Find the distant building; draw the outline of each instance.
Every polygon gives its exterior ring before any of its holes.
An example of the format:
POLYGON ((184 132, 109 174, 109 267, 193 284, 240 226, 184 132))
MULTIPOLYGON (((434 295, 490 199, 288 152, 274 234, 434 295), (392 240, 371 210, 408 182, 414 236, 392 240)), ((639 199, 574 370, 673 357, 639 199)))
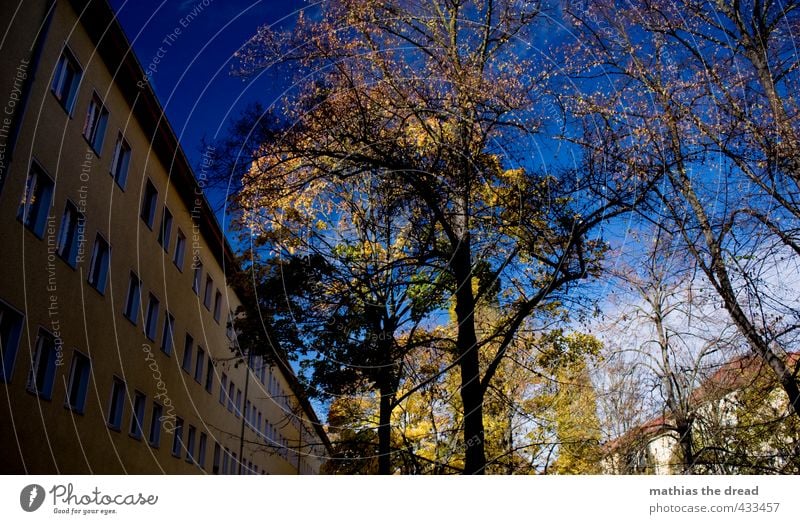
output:
MULTIPOLYGON (((693 406, 692 440, 696 459, 693 471, 697 473, 731 474, 738 473, 796 473, 800 451, 800 426, 789 405, 787 396, 766 364, 757 356, 747 355, 722 364, 691 394, 688 405, 693 406)), ((679 445, 679 434, 670 416, 665 414, 636 427, 606 445, 603 469, 606 474, 677 474, 682 472, 684 466, 679 445)), ((800 353, 791 353, 786 360, 791 369, 800 363, 800 353)))
MULTIPOLYGON (((107 1, 67 1, 27 0, 15 7, 4 3, 2 10, 9 29, 0 48, 0 250, 0 347, 3 356, 0 371, 0 473, 108 473, 317 474, 331 446, 289 365, 268 365, 258 357, 238 366, 232 350, 236 337, 228 322, 240 301, 226 282, 225 271, 235 267, 232 252, 203 194, 204 173, 195 175, 107 1)), ((214 151, 206 151, 205 162, 212 162, 214 151)))

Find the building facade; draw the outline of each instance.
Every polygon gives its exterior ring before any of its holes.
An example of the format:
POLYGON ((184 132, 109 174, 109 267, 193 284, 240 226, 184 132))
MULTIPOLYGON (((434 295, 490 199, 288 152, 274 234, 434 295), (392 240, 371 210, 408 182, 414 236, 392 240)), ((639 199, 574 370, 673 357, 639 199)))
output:
MULTIPOLYGON (((711 474, 797 474, 800 470, 800 422, 790 407, 788 397, 776 379, 773 372, 759 357, 749 354, 711 367, 709 376, 690 393, 685 403, 690 422, 685 436, 691 443, 691 460, 687 461, 681 445, 681 437, 673 416, 666 413, 634 428, 606 445, 603 468, 606 474, 653 474, 657 475, 680 474, 685 472, 711 474)), ((787 366, 798 369, 800 353, 793 352, 786 355, 787 366)))
MULTIPOLYGON (((0 346, 2 350, 0 426, 0 473, 108 473, 317 474, 331 444, 287 363, 268 365, 256 357, 246 364, 232 352, 236 336, 230 321, 240 302, 226 282, 226 271, 235 267, 233 255, 203 194, 203 172, 196 177, 107 1, 25 0, 14 13, 5 3, 1 9, 10 29, 0 46, 0 177, 0 346)), ((204 164, 213 161, 213 150, 205 151, 204 164)))

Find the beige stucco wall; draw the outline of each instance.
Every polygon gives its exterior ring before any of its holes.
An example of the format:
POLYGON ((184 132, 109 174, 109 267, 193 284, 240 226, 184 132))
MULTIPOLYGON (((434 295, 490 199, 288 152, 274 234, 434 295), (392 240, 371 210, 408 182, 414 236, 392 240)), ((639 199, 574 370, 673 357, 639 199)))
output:
MULTIPOLYGON (((174 406, 174 413, 209 436, 205 472, 211 472, 214 440, 238 453, 241 421, 218 402, 221 372, 244 390, 245 366, 233 367, 225 323, 228 311, 239 305, 234 293, 225 288, 221 323, 216 321, 192 290, 192 211, 180 197, 160 160, 149 149, 149 138, 143 132, 68 2, 59 2, 47 38, 10 171, 0 197, 0 259, 0 300, 25 314, 23 332, 11 382, 0 386, 0 436, 4 451, 0 456, 0 472, 65 473, 200 473, 197 467, 171 455, 172 436, 163 430, 160 448, 149 447, 146 438, 153 398, 174 406), (51 211, 53 228, 41 240, 24 227, 16 217, 29 166, 34 158, 56 182, 51 211), (63 352, 52 400, 43 400, 26 391, 25 385, 38 328, 59 331, 63 352), (48 256, 48 240, 54 245, 67 198, 86 210, 84 251, 75 270, 55 255, 48 256), (134 389, 147 394, 143 440, 133 439, 128 433, 132 413, 131 404, 125 405, 121 432, 109 428, 105 422, 114 375, 126 381, 130 402, 134 389), (65 43, 83 67, 83 77, 72 114, 68 116, 49 89, 51 75, 65 43), (145 178, 150 177, 158 190, 157 229, 165 203, 175 217, 169 254, 157 243, 157 235, 138 216, 145 178), (70 363, 75 349, 91 357, 92 367, 86 412, 80 416, 63 406, 70 363), (211 394, 180 366, 186 332, 217 361, 211 394), (102 150, 96 156, 82 135, 83 122, 93 91, 99 93, 110 113, 102 150), (94 240, 98 231, 111 243, 111 265, 105 297, 86 283, 94 240), (109 172, 116 136, 121 129, 133 149, 126 189, 119 189, 109 172), (139 325, 133 325, 122 314, 131 269, 143 280, 139 325), (149 292, 161 301, 156 341, 147 340, 141 326, 149 292), (171 358, 159 350, 165 308, 175 317, 175 342, 171 358), (183 272, 171 262, 179 227, 188 239, 183 272)), ((0 53, 0 96, 5 97, 14 81, 7 76, 26 56, 44 10, 44 0, 25 1, 0 53)), ((297 456, 289 453, 285 458, 269 451, 250 428, 245 432, 245 459, 254 461, 262 473, 297 473, 297 456)), ((222 267, 201 237, 198 253, 206 272, 210 272, 216 288, 226 280, 222 267)), ((268 419, 279 421, 281 407, 251 381, 251 396, 268 419)), ((290 445, 297 445, 298 430, 289 424, 284 431, 290 445)), ((286 377, 279 377, 285 391, 290 391, 286 377)), ((310 460, 315 472, 320 461, 310 460)))

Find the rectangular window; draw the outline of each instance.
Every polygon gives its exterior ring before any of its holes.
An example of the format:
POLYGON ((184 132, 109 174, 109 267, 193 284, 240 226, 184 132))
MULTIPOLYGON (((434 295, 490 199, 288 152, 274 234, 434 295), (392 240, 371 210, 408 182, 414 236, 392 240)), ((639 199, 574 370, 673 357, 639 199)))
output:
POLYGON ((207 364, 205 382, 205 388, 208 393, 212 393, 213 385, 214 370, 213 361, 210 354, 207 359, 207 364))
POLYGON ((37 338, 33 363, 29 377, 27 389, 45 399, 51 399, 55 379, 56 363, 60 347, 56 348, 56 339, 50 334, 40 328, 37 338))
POLYGON ((219 323, 221 318, 222 296, 221 292, 218 289, 215 295, 214 306, 214 318, 217 323, 219 323))
POLYGON ((195 440, 196 428, 190 424, 188 427, 186 443, 187 452, 186 453, 186 462, 194 462, 195 458, 195 440))
POLYGON ((229 310, 228 322, 226 326, 226 335, 229 340, 233 341, 235 337, 234 328, 234 312, 229 310))
POLYGON ((141 281, 135 273, 131 272, 130 274, 129 283, 124 310, 123 311, 124 316, 134 324, 138 324, 139 309, 140 305, 141 281))
POLYGON ((22 315, 2 302, 0 302, 0 367, 0 382, 6 383, 10 382, 15 365, 19 344, 23 319, 22 315))
POLYGON ((61 223, 57 246, 57 252, 62 259, 74 269, 77 263, 79 240, 83 235, 85 224, 85 218, 71 201, 67 201, 61 223))
POLYGON ((228 411, 233 412, 233 408, 234 396, 235 385, 233 381, 231 380, 229 385, 228 392, 228 403, 227 407, 228 411))
POLYGON ((192 372, 191 371, 192 354, 193 346, 193 339, 191 335, 187 333, 185 338, 184 351, 182 361, 182 369, 188 373, 192 372))
POLYGON ((220 388, 219 395, 219 404, 225 405, 226 392, 227 384, 227 375, 223 372, 221 376, 220 388))
POLYGON ((236 398, 236 409, 235 414, 237 418, 241 415, 242 401, 242 393, 241 389, 237 389, 236 398))
POLYGON ((207 274, 204 295, 204 300, 203 302, 206 309, 210 311, 211 307, 211 302, 213 290, 213 279, 207 274))
POLYGON ((176 245, 174 254, 173 261, 177 268, 182 272, 184 263, 186 243, 186 238, 184 233, 179 229, 178 230, 176 240, 176 245))
POLYGON ((121 134, 119 134, 115 146, 111 169, 111 174, 119 187, 124 190, 126 185, 131 155, 131 149, 127 142, 121 134))
POLYGON ((247 425, 251 425, 251 418, 250 414, 251 408, 251 404, 250 400, 246 400, 245 405, 245 414, 244 412, 246 426, 247 425))
POLYGON ((107 424, 113 429, 120 430, 122 422, 126 387, 124 382, 118 378, 113 377, 111 395, 107 417, 107 424))
POLYGON ((207 441, 207 435, 201 431, 199 438, 198 445, 199 446, 197 454, 197 463, 200 468, 205 468, 205 460, 207 441))
POLYGON ((192 287, 193 291, 199 296, 200 289, 202 277, 202 263, 199 263, 195 266, 194 271, 193 283, 192 287))
POLYGON ((203 376, 203 368, 205 361, 205 353, 201 346, 197 347, 195 363, 194 378, 197 383, 201 383, 203 376))
POLYGON ((229 462, 230 450, 226 447, 224 450, 222 457, 222 474, 225 475, 229 474, 229 462))
POLYGON ((134 396, 133 411, 131 419, 130 429, 129 432, 130 436, 136 439, 141 439, 143 430, 146 402, 146 395, 136 390, 134 396))
POLYGON ((174 343, 173 339, 174 333, 174 323, 175 321, 174 316, 167 312, 165 318, 162 334, 161 349, 166 355, 171 355, 174 343))
POLYGON ((88 390, 88 386, 90 374, 90 359, 79 352, 75 351, 72 360, 67 391, 66 407, 78 413, 84 413, 88 390))
POLYGON ((231 474, 235 475, 239 474, 238 467, 237 453, 233 451, 232 455, 230 469, 231 467, 231 474))
POLYGON ((171 213, 165 206, 162 213, 161 225, 158 234, 158 242, 164 249, 168 253, 170 249, 171 235, 173 218, 171 213))
POLYGON ((259 433, 261 432, 262 422, 262 413, 259 411, 258 410, 257 417, 256 431, 259 433))
POLYGON ((76 99, 82 73, 81 68, 72 53, 65 47, 56 66, 51 87, 53 93, 67 113, 71 113, 76 99))
POLYGON ((97 234, 93 250, 88 277, 88 281, 90 285, 102 294, 104 294, 109 270, 110 254, 110 249, 109 245, 101 235, 97 234))
POLYGON ((212 474, 216 475, 220 474, 221 460, 221 448, 219 444, 215 442, 214 447, 212 469, 212 474))
POLYGON ((183 445, 183 428, 184 422, 180 417, 176 417, 173 439, 172 449, 171 451, 173 456, 180 457, 182 453, 183 445))
POLYGON ((54 184, 52 180, 37 163, 33 162, 27 178, 24 199, 18 211, 18 217, 28 229, 32 231, 37 237, 42 238, 43 236, 50 207, 54 184))
POLYGON ((150 445, 155 448, 158 448, 160 444, 161 426, 162 421, 161 420, 163 412, 163 407, 159 404, 153 401, 151 421, 148 440, 150 445))
POLYGON ((151 341, 155 341, 157 332, 159 309, 159 300, 151 293, 149 297, 145 321, 145 334, 151 341))
POLYGON ((140 216, 149 229, 153 229, 155 214, 157 206, 157 199, 158 193, 152 182, 148 179, 146 183, 145 189, 142 200, 140 216))
POLYGON ((94 93, 87 112, 83 130, 83 135, 97 154, 99 156, 101 152, 109 114, 97 93, 94 93))

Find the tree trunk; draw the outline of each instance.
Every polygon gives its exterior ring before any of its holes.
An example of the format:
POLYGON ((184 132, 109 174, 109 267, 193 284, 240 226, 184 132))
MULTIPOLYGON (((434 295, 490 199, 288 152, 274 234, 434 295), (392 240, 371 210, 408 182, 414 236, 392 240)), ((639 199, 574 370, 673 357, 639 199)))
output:
POLYGON ((378 438, 378 474, 383 475, 388 475, 392 473, 391 462, 391 423, 392 401, 393 392, 388 391, 383 386, 380 390, 378 438))
POLYGON ((681 448, 683 457, 683 474, 692 474, 695 460, 693 449, 692 436, 692 421, 685 418, 682 418, 676 421, 677 430, 679 434, 679 444, 681 448))
POLYGON ((484 440, 484 431, 482 410, 484 394, 481 384, 478 345, 474 318, 475 300, 472 288, 470 243, 468 233, 456 248, 451 264, 457 284, 455 310, 458 323, 457 342, 458 359, 461 375, 461 393, 464 415, 465 474, 483 474, 486 464, 484 440))

